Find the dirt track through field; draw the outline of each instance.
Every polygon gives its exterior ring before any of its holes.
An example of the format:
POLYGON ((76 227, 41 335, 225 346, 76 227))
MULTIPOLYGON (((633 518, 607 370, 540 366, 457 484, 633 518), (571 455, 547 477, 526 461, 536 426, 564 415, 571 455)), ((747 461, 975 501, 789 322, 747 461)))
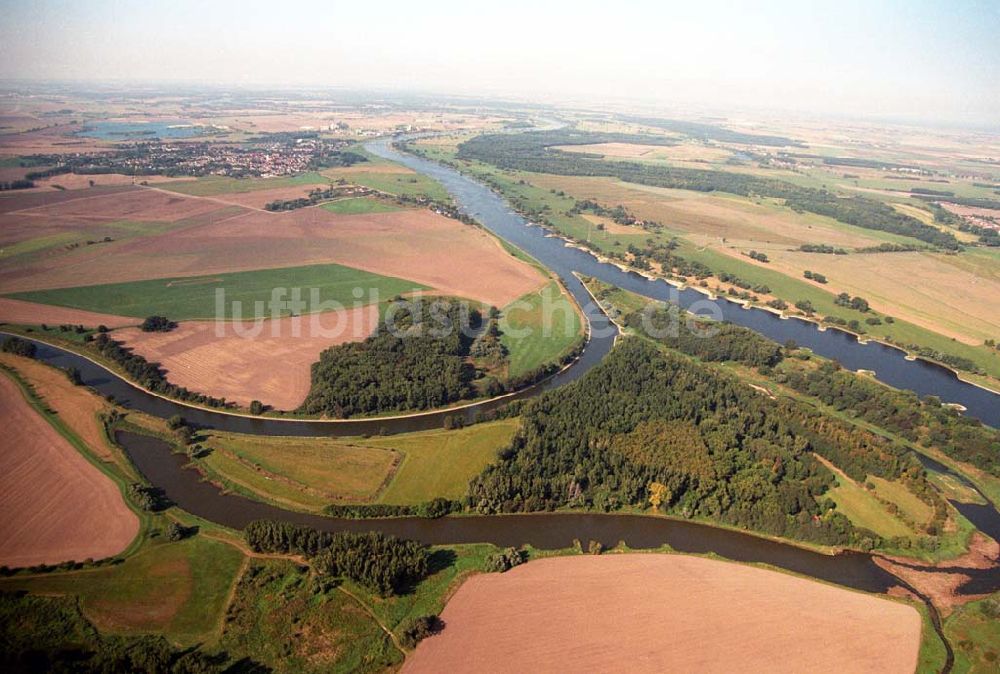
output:
POLYGON ((703 558, 660 554, 605 555, 541 559, 503 574, 483 574, 467 580, 440 614, 446 626, 440 634, 423 640, 402 668, 408 674, 427 672, 557 672, 576 671, 681 672, 833 672, 912 673, 917 664, 922 622, 914 607, 769 570, 703 558))
POLYGON ((111 556, 124 550, 139 532, 139 518, 127 507, 117 486, 87 460, 64 438, 32 409, 22 395, 18 386, 5 374, 0 377, 0 452, 0 564, 14 567, 111 556))

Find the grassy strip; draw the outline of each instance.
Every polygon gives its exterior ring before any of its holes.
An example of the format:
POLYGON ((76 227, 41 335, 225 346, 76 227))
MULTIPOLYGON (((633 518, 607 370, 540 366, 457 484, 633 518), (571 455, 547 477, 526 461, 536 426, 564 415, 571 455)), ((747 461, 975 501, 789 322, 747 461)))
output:
POLYGON ((345 215, 357 215, 364 214, 394 212, 402 210, 400 207, 370 198, 364 197, 356 197, 354 198, 342 199, 326 203, 321 206, 323 209, 336 214, 345 215))
POLYGON ((246 193, 256 191, 301 186, 330 184, 330 180, 316 172, 308 172, 293 176, 272 178, 247 178, 241 179, 219 176, 207 176, 194 180, 184 180, 164 182, 155 184, 157 188, 191 196, 207 197, 228 194, 246 193))
MULTIPOLYGON (((269 317, 271 310, 269 304, 277 289, 283 291, 276 299, 288 301, 292 289, 300 289, 302 301, 308 304, 302 314, 329 308, 311 305, 314 290, 322 302, 336 302, 343 307, 363 306, 376 298, 388 298, 412 291, 429 289, 417 283, 335 264, 322 264, 219 274, 207 276, 170 278, 14 293, 10 297, 40 303, 141 318, 152 315, 164 315, 174 320, 233 318, 233 302, 240 301, 245 313, 241 318, 252 320, 251 309, 257 301, 263 303, 269 317), (218 315, 216 293, 219 288, 225 290, 223 316, 218 315), (368 294, 359 300, 352 292, 357 288, 369 290, 368 294)), ((290 315, 289 308, 282 306, 278 315, 290 315)))

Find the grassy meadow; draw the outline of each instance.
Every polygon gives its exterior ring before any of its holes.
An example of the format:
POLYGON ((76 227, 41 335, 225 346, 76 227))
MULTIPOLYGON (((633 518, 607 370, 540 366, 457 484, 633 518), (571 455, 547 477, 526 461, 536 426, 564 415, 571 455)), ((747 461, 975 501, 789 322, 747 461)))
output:
POLYGON ((158 183, 157 188, 191 196, 207 197, 225 194, 244 193, 262 190, 313 185, 329 185, 330 180, 316 172, 306 172, 292 176, 269 178, 233 178, 222 176, 207 176, 193 180, 183 180, 158 183))
POLYGON ((440 497, 458 500, 464 495, 469 481, 495 459, 499 450, 509 443, 518 426, 517 418, 477 424, 463 429, 426 431, 383 437, 340 439, 248 436, 211 431, 203 442, 212 451, 198 460, 200 466, 212 479, 249 496, 294 509, 318 512, 331 503, 383 503, 395 505, 419 504, 440 497))
POLYGON ((323 204, 322 208, 330 212, 342 215, 359 215, 364 214, 393 212, 401 210, 398 206, 366 197, 355 197, 353 198, 341 199, 323 204))
POLYGON ((502 333, 501 341, 508 350, 510 376, 517 376, 531 371, 546 363, 556 361, 573 346, 582 333, 583 325, 574 303, 554 280, 538 291, 530 293, 504 308, 500 322, 502 333))

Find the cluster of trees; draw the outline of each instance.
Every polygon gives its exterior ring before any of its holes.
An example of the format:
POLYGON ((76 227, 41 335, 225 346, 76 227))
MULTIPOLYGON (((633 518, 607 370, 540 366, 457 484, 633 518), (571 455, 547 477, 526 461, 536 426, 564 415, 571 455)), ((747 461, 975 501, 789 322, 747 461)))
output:
POLYGON ((506 361, 508 356, 508 351, 501 340, 501 332, 499 328, 498 313, 494 309, 487 320, 486 324, 471 344, 469 351, 471 357, 483 363, 489 367, 498 367, 506 361))
POLYGON ((696 139, 717 141, 727 143, 732 143, 781 147, 788 146, 805 147, 801 142, 787 137, 772 135, 753 134, 735 131, 717 125, 679 120, 674 120, 644 117, 622 117, 624 121, 645 126, 664 129, 675 133, 679 133, 696 139))
MULTIPOLYGON (((565 129, 514 134, 489 134, 476 137, 460 144, 457 158, 481 161, 506 169, 565 175, 594 176, 611 176, 627 182, 698 191, 720 191, 748 197, 753 195, 784 200, 785 205, 793 209, 830 217, 851 225, 908 236, 943 248, 956 249, 960 247, 954 235, 899 212, 883 202, 860 196, 843 197, 828 190, 801 186, 777 179, 722 171, 661 166, 627 161, 604 162, 598 155, 552 151, 551 146, 614 142, 616 134, 589 133, 565 129)), ((660 139, 655 136, 638 136, 639 140, 631 139, 617 142, 636 142, 649 143, 660 139)))
POLYGON ((1000 246, 1000 229, 981 226, 972 224, 963 221, 959 226, 960 231, 971 233, 979 236, 979 242, 987 246, 993 247, 1000 246))
POLYGON ((487 556, 484 565, 484 570, 488 572, 505 572, 527 561, 523 552, 513 547, 508 548, 492 553, 487 556))
POLYGON ((223 398, 218 398, 191 391, 185 387, 178 386, 169 382, 158 364, 149 362, 142 356, 131 351, 105 333, 98 333, 93 343, 99 354, 117 364, 136 382, 147 389, 166 396, 215 407, 228 407, 233 406, 223 398))
POLYGON ((671 355, 644 338, 629 338, 620 343, 597 368, 573 385, 547 393, 522 407, 522 428, 498 461, 470 483, 469 504, 482 513, 552 510, 569 506, 605 510, 647 505, 650 485, 662 484, 661 506, 682 516, 705 516, 726 523, 774 534, 831 544, 878 541, 873 533, 856 530, 843 515, 821 506, 818 501, 834 478, 810 453, 816 450, 854 473, 863 461, 868 473, 893 476, 905 461, 892 445, 872 434, 819 414, 807 406, 762 396, 737 379, 680 356, 671 355))
POLYGON ((754 284, 745 280, 734 274, 726 272, 718 272, 717 277, 721 282, 729 283, 745 290, 751 290, 756 293, 769 294, 771 291, 770 287, 765 284, 754 284))
POLYGON ((804 278, 817 282, 821 284, 827 284, 828 280, 823 274, 811 271, 812 270, 805 270, 803 274, 804 278))
POLYGON ((657 222, 645 221, 641 221, 629 212, 624 206, 619 204, 612 208, 607 208, 595 201, 588 199, 575 201, 574 207, 567 212, 568 215, 575 215, 587 211, 591 212, 598 216, 611 218, 615 223, 625 225, 634 225, 639 224, 645 229, 652 231, 657 231, 662 229, 662 224, 657 222))
POLYGON ((754 250, 750 250, 746 255, 752 259, 764 263, 769 263, 769 258, 765 253, 754 250))
POLYGON ((177 327, 177 323, 163 316, 155 315, 145 318, 139 329, 145 332, 168 332, 177 327))
POLYGON ((632 312, 622 317, 622 324, 649 336, 655 334, 655 340, 671 348, 699 358, 704 361, 733 361, 754 367, 762 366, 773 367, 783 359, 783 350, 778 344, 748 329, 728 323, 700 321, 688 315, 675 304, 658 309, 632 312))
POLYGON ((412 505, 374 504, 330 504, 323 509, 323 513, 331 517, 350 519, 364 519, 404 517, 438 518, 461 510, 461 503, 440 497, 424 503, 412 505))
POLYGON ((837 305, 856 310, 863 313, 869 312, 870 308, 868 301, 858 295, 853 297, 846 293, 841 292, 834 301, 837 305))
POLYGON ((324 414, 344 419, 353 415, 438 407, 473 396, 475 369, 467 359, 472 341, 471 328, 476 328, 482 319, 477 310, 467 310, 461 303, 420 301, 393 304, 374 333, 363 341, 343 344, 323 351, 318 362, 312 365, 312 389, 299 411, 311 414, 324 414))
POLYGON ((325 148, 315 155, 310 166, 314 170, 330 168, 348 167, 369 161, 366 156, 355 152, 340 150, 330 150, 325 148))
POLYGON ((168 508, 172 503, 167 499, 163 490, 159 488, 144 485, 140 483, 130 483, 127 489, 128 496, 131 501, 144 510, 151 512, 157 512, 168 508))
MULTIPOLYGON (((678 239, 672 239, 668 242, 660 243, 650 240, 644 248, 639 248, 633 244, 629 244, 627 251, 631 259, 632 266, 648 270, 652 268, 651 262, 658 263, 664 272, 671 272, 679 275, 704 279, 713 275, 712 269, 700 262, 688 260, 674 252, 679 245, 678 239)), ((608 256, 615 257, 612 253, 608 256)))
POLYGON ((0 351, 30 358, 34 358, 37 350, 36 345, 33 343, 18 337, 8 337, 0 345, 0 351))
POLYGON ((938 448, 950 456, 973 465, 993 475, 1000 476, 1000 432, 941 404, 934 396, 921 399, 912 392, 895 390, 845 371, 837 363, 831 362, 807 372, 793 371, 779 375, 779 380, 798 391, 815 397, 838 410, 849 411, 857 417, 897 434, 911 441, 938 448))
POLYGON ((827 244, 802 244, 798 249, 802 252, 841 255, 846 255, 849 253, 846 249, 838 247, 834 247, 827 244))
MULTIPOLYGON (((344 193, 344 188, 336 186, 331 186, 326 188, 316 188, 310 191, 307 196, 288 200, 277 200, 269 202, 265 205, 265 209, 269 211, 288 211, 315 205, 323 201, 331 200, 344 193)), ((352 193, 363 194, 367 194, 371 190, 364 189, 359 191, 354 188, 350 188, 352 193)))
POLYGON ((4 191, 33 188, 35 184, 32 180, 26 179, 17 179, 10 181, 0 181, 0 191, 4 191))
POLYGON ((920 251, 925 249, 925 247, 911 244, 902 244, 890 242, 884 242, 877 245, 860 248, 855 249, 857 253, 885 253, 908 252, 920 251))
POLYGON ((400 539, 375 532, 362 533, 342 532, 335 533, 321 532, 309 527, 268 520, 258 520, 247 525, 243 533, 249 547, 256 552, 291 553, 300 554, 309 558, 315 570, 322 575, 346 577, 384 596, 400 593, 429 573, 429 554, 426 546, 415 541, 400 539))
POLYGON ((443 621, 436 615, 426 615, 409 620, 401 629, 400 643, 406 648, 415 648, 418 643, 425 638, 439 632, 443 629, 444 625, 443 621))

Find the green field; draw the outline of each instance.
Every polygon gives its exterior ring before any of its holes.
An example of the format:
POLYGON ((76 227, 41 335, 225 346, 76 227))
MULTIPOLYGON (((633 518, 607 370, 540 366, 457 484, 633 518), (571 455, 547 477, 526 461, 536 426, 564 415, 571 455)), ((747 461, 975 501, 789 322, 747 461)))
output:
MULTIPOLYGON (((414 282, 379 275, 335 264, 305 266, 219 274, 207 276, 171 278, 15 293, 8 297, 41 303, 140 318, 152 315, 164 315, 174 320, 216 319, 216 288, 225 288, 225 318, 231 318, 233 301, 242 301, 244 318, 252 318, 254 302, 264 302, 264 315, 270 316, 269 302, 274 288, 289 289, 300 288, 303 301, 309 302, 311 289, 318 289, 320 301, 336 301, 348 307, 369 302, 369 289, 377 289, 379 297, 386 300, 400 294, 428 288, 414 282), (352 293, 356 287, 366 291, 358 301, 352 293)), ((287 291, 280 299, 290 298, 287 291)), ((300 313, 308 313, 313 309, 307 308, 300 313)), ((285 308, 280 314, 289 315, 285 308)))
POLYGON ((932 519, 934 512, 932 507, 921 500, 902 483, 888 480, 875 476, 871 476, 867 479, 874 484, 877 496, 896 505, 903 514, 913 522, 924 525, 932 519))
MULTIPOLYGON (((435 615, 440 613, 456 587, 468 576, 482 571, 486 557, 497 549, 493 546, 488 544, 469 544, 435 548, 434 554, 442 559, 449 560, 446 566, 426 578, 417 585, 412 593, 397 595, 368 602, 369 606, 382 624, 397 633, 407 619, 427 615, 435 615)), ((347 580, 345 584, 357 596, 362 596, 363 589, 347 580)))
MULTIPOLYGON (((856 526, 867 529, 884 537, 910 536, 914 533, 899 519, 890 513, 882 503, 862 486, 853 481, 836 468, 832 467, 837 482, 836 486, 827 491, 821 498, 829 498, 834 501, 837 510, 847 517, 856 526)), ((824 460, 824 465, 833 466, 824 460)))
POLYGON ((153 631, 165 634, 169 639, 185 644, 199 643, 212 636, 218 628, 233 583, 244 558, 243 554, 231 545, 202 536, 196 536, 176 543, 151 541, 119 565, 102 567, 69 573, 43 575, 27 578, 16 577, 0 580, 0 590, 25 590, 38 594, 79 595, 83 614, 103 632, 119 634, 139 634, 153 631))
POLYGON ((225 482, 284 505, 302 509, 318 511, 332 502, 364 503, 374 499, 383 483, 393 470, 397 457, 395 452, 383 449, 350 445, 326 438, 266 437, 213 432, 204 443, 214 451, 200 461, 204 468, 221 477, 225 482))
POLYGON ((246 658, 271 665, 266 671, 285 672, 367 672, 384 671, 402 661, 403 656, 387 635, 358 602, 331 583, 322 589, 300 565, 284 560, 254 560, 240 582, 228 612, 226 628, 220 646, 235 658, 246 658))
POLYGON ((500 325, 502 333, 501 341, 509 351, 509 376, 516 376, 529 372, 543 365, 557 360, 572 347, 581 334, 582 324, 574 303, 561 289, 557 282, 553 281, 540 290, 528 294, 503 309, 500 325))
POLYGON ((411 173, 401 173, 369 172, 351 169, 349 172, 337 173, 337 177, 342 177, 352 183, 383 192, 402 196, 419 197, 445 202, 450 201, 450 196, 444 188, 436 181, 421 174, 411 173))
POLYGON ((357 197, 353 198, 343 199, 322 204, 322 208, 333 213, 344 215, 354 215, 374 213, 395 212, 403 209, 391 204, 365 197, 357 197))
POLYGON ((459 499, 465 494, 468 482, 494 460, 499 450, 508 444, 518 426, 516 418, 478 424, 459 430, 439 430, 351 440, 283 437, 263 437, 213 432, 202 442, 212 451, 198 461, 211 478, 251 497, 296 509, 318 512, 331 503, 380 503, 403 505, 424 503, 438 497, 459 499))
POLYGON ((469 481, 495 460, 498 452, 509 443, 520 423, 516 418, 478 424, 463 429, 450 431, 428 431, 383 438, 373 438, 363 441, 367 446, 396 449, 403 453, 404 458, 393 479, 379 498, 380 502, 394 505, 417 504, 439 497, 458 499, 465 495, 469 481))
POLYGON ((955 651, 955 665, 953 671, 957 674, 984 674, 997 672, 1000 661, 1000 593, 996 593, 991 596, 959 607, 944 621, 944 630, 955 651))
POLYGON ((293 176, 270 178, 248 178, 240 179, 221 176, 208 176, 193 180, 183 180, 159 183, 155 187, 191 196, 212 196, 230 193, 243 193, 269 189, 314 185, 326 185, 330 183, 329 179, 315 172, 307 172, 293 176))

